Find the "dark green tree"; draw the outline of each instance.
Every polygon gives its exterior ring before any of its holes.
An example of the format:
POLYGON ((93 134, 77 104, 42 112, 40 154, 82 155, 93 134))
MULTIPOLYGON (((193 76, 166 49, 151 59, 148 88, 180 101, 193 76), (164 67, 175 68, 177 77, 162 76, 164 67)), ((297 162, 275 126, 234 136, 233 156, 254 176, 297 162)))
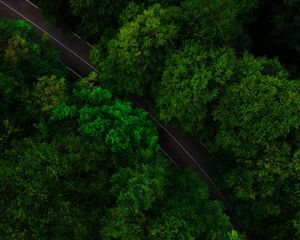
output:
POLYGON ((180 6, 174 7, 164 7, 158 4, 151 6, 135 17, 135 13, 140 11, 139 7, 135 5, 130 5, 129 9, 121 15, 123 24, 124 24, 114 38, 108 42, 107 48, 99 47, 93 50, 92 55, 93 62, 100 68, 103 80, 106 86, 115 93, 130 96, 133 94, 137 96, 153 96, 159 85, 168 55, 180 48, 188 41, 196 41, 200 44, 208 48, 218 47, 237 46, 247 42, 240 39, 245 35, 241 30, 241 24, 238 19, 240 6, 233 0, 219 1, 205 1, 185 0, 180 6))
POLYGON ((18 20, 13 20, 1 19, 0 22, 1 39, 0 44, 0 53, 1 57, 0 66, 0 71, 17 78, 27 83, 32 83, 36 77, 41 77, 45 75, 55 75, 58 77, 62 77, 66 75, 64 68, 61 63, 60 54, 52 48, 49 47, 49 42, 47 38, 38 36, 33 30, 33 26, 24 21, 18 20))
POLYGON ((151 5, 155 3, 160 3, 163 5, 171 5, 178 4, 181 0, 145 0, 147 1, 137 0, 132 1, 126 0, 115 0, 111 1, 105 0, 91 0, 87 1, 81 0, 68 0, 71 7, 72 14, 80 19, 80 23, 79 27, 80 31, 89 36, 102 36, 104 32, 115 32, 120 25, 120 16, 129 4, 133 4, 134 5, 138 4, 142 9, 151 5))
POLYGON ((102 233, 103 239, 121 239, 127 240, 135 238, 138 239, 152 239, 154 240, 165 239, 244 239, 243 236, 232 230, 232 227, 227 217, 225 216, 219 203, 208 200, 208 191, 205 185, 200 181, 198 176, 190 171, 170 171, 158 165, 141 165, 136 170, 128 169, 123 169, 113 176, 113 194, 117 199, 116 206, 108 212, 107 216, 103 218, 104 226, 102 233))
MULTIPOLYGON (((49 47, 49 43, 46 38, 42 38, 35 34, 31 25, 24 21, 20 20, 16 20, 0 19, 0 30, 1 34, 0 41, 0 95, 1 99, 0 108, 1 112, 0 121, 0 144, 2 148, 12 136, 16 137, 32 130, 32 124, 40 118, 43 106, 34 102, 39 101, 37 95, 40 94, 38 89, 42 87, 41 80, 37 82, 37 78, 44 79, 43 76, 48 75, 56 75, 58 79, 63 78, 66 74, 60 59, 59 53, 49 47), (34 94, 34 85, 36 88, 34 94)), ((48 84, 48 89, 44 88, 43 99, 51 93, 44 94, 59 83, 55 77, 48 84)), ((58 90, 55 94, 58 94, 58 90)))
POLYGON ((51 76, 45 76, 38 78, 35 84, 34 83, 33 101, 33 105, 36 106, 36 109, 31 109, 34 113, 37 108, 40 112, 40 113, 47 114, 51 113, 53 109, 59 105, 64 99, 66 95, 66 82, 64 78, 59 79, 55 78, 57 77, 53 75, 51 76))
POLYGON ((157 217, 149 229, 150 239, 228 239, 232 236, 236 235, 237 239, 244 239, 243 236, 232 230, 232 226, 227 216, 223 212, 221 204, 218 202, 208 200, 208 189, 195 173, 188 169, 188 170, 181 171, 173 170, 167 183, 164 203, 161 208, 157 217))
POLYGON ((181 39, 188 39, 198 41, 205 46, 213 48, 216 47, 228 46, 247 45, 247 42, 241 43, 236 41, 242 37, 245 42, 247 39, 244 35, 240 20, 238 19, 240 7, 237 1, 229 0, 220 1, 216 0, 209 1, 205 0, 184 0, 182 4, 180 12, 180 19, 179 23, 181 31, 180 36, 181 39))
POLYGON ((11 150, 6 151, 6 157, 0 160, 1 204, 0 209, 1 213, 0 232, 1 239, 96 239, 99 222, 108 199, 107 190, 108 179, 105 170, 105 162, 109 160, 104 154, 104 148, 95 143, 86 141, 71 135, 67 135, 48 143, 41 143, 34 140, 24 140, 13 146, 11 150))
POLYGON ((234 75, 234 68, 237 61, 233 50, 229 48, 224 48, 208 49, 197 43, 187 43, 183 49, 172 55, 167 61, 158 95, 156 98, 160 119, 167 122, 176 122, 184 131, 192 133, 202 135, 206 132, 213 132, 213 129, 207 130, 208 124, 211 118, 211 112, 218 101, 224 89, 232 83, 234 75))
MULTIPOLYGON (((233 228, 220 203, 209 200, 208 188, 200 181, 198 176, 189 171, 173 170, 166 159, 159 154, 158 133, 144 111, 134 108, 131 103, 112 97, 112 93, 100 87, 98 77, 95 73, 71 86, 67 81, 57 53, 48 47, 48 42, 34 34, 31 26, 21 21, 0 21, 0 30, 3 34, 0 38, 0 96, 4 98, 0 103, 1 110, 0 161, 0 239, 8 239, 109 239, 244 239, 233 228), (20 130, 26 127, 26 132, 16 137, 20 130)), ((179 39, 176 14, 180 8, 172 7, 164 8, 159 5, 155 5, 131 18, 137 11, 124 20, 125 28, 118 33, 116 39, 130 41, 121 44, 119 51, 126 57, 127 51, 133 54, 122 60, 130 67, 131 56, 133 66, 129 73, 140 81, 142 74, 154 90, 155 83, 146 73, 153 74, 159 65, 154 58, 158 56, 163 63, 179 39), (136 76, 133 71, 134 67, 145 67, 136 76)), ((221 56, 232 53, 223 48, 212 59, 214 60, 221 56)), ((203 61, 210 61, 208 53, 204 52, 203 61)), ((142 93, 142 81, 137 88, 142 93)), ((125 73, 120 71, 116 77, 121 77, 125 73)), ((111 51, 118 57, 117 51, 107 48, 111 51)), ((60 9, 61 3, 57 2, 56 8, 60 9)), ((297 218, 292 222, 297 227, 297 218)), ((158 70, 163 71, 163 66, 158 70)))
POLYGON ((299 205, 299 201, 291 203, 295 197, 296 188, 295 183, 299 181, 299 157, 296 151, 300 148, 296 137, 300 122, 300 108, 299 85, 297 81, 288 80, 286 70, 275 60, 269 60, 262 58, 256 58, 246 53, 238 66, 236 75, 240 77, 240 81, 228 87, 218 106, 214 109, 214 116, 217 123, 216 145, 228 152, 235 161, 225 178, 227 186, 231 189, 240 209, 240 213, 247 227, 258 234, 270 239, 282 239, 294 236, 295 230, 292 226, 293 219, 299 205), (251 212, 251 214, 245 216, 245 212, 251 212))
POLYGON ((281 65, 275 60, 269 60, 262 58, 256 58, 246 53, 238 66, 237 76, 241 81, 227 88, 225 95, 222 99, 220 104, 214 111, 215 120, 219 122, 219 129, 216 139, 218 144, 240 157, 250 157, 257 156, 270 143, 288 135, 291 132, 298 128, 300 123, 299 119, 300 99, 298 94, 299 84, 295 81, 287 80, 287 73, 281 65))
MULTIPOLYGON (((99 68, 102 70, 101 74, 101 78, 107 87, 117 94, 125 93, 127 95, 133 94, 141 96, 150 92, 155 81, 159 81, 166 55, 168 49, 174 46, 174 41, 178 36, 178 28, 172 19, 174 15, 175 8, 169 8, 165 9, 158 5, 155 5, 144 11, 142 15, 137 16, 135 20, 124 25, 120 30, 115 39, 111 40, 108 45, 108 56, 104 60, 100 62, 99 68)), ((98 58, 93 60, 99 62, 98 58)))
POLYGON ((147 225, 151 220, 150 216, 152 211, 155 215, 156 202, 164 197, 164 190, 166 178, 166 173, 167 169, 163 165, 157 164, 145 165, 143 164, 136 167, 136 169, 128 168, 120 169, 112 178, 112 188, 111 190, 117 201, 116 206, 110 210, 103 220, 104 226, 101 232, 103 239, 118 239, 122 240, 139 239, 148 239, 145 230, 147 229, 147 225))

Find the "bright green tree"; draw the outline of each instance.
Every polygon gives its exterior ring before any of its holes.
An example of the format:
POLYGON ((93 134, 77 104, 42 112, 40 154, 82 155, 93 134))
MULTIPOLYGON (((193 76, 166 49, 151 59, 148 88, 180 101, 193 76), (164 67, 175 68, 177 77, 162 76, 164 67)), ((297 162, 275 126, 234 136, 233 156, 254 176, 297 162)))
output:
MULTIPOLYGON (((140 109, 134 109, 131 103, 122 101, 118 99, 113 99, 110 92, 98 86, 91 86, 87 83, 92 79, 86 78, 74 90, 74 104, 63 103, 56 108, 52 117, 54 121, 68 119, 72 119, 80 134, 93 139, 100 144, 105 144, 112 152, 129 156, 135 155, 135 157, 141 156, 147 159, 158 150, 157 139, 157 135, 154 127, 146 118, 148 114, 140 109)), ((97 77, 93 75, 89 77, 97 77)))

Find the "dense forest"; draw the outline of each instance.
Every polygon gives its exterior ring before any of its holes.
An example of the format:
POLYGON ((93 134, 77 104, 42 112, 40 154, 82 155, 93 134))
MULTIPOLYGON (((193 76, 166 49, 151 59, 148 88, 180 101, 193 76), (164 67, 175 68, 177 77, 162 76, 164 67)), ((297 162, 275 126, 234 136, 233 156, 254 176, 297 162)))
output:
POLYGON ((216 201, 210 200, 207 187, 194 172, 188 169, 180 170, 172 166, 159 150, 157 130, 147 117, 147 113, 132 106, 130 102, 121 100, 113 96, 111 92, 100 86, 97 74, 93 73, 78 81, 71 78, 62 63, 58 52, 50 47, 46 36, 39 37, 27 22, 20 20, 12 20, 0 19, 0 95, 1 99, 0 134, 0 210, 1 214, 0 227, 0 239, 108 239, 216 239, 241 240, 245 238, 234 230, 228 218, 223 211, 223 205, 216 201))
POLYGON ((93 74, 75 83, 70 80, 60 62, 58 53, 47 48, 47 38, 38 39, 24 22, 1 21, 1 57, 1 115, 1 180, 3 222, 0 229, 8 238, 43 239, 64 237, 70 239, 237 239, 244 238, 233 230, 219 203, 209 200, 206 186, 189 170, 179 171, 172 168, 158 151, 157 132, 141 110, 133 108, 130 101, 136 98, 144 99, 153 113, 162 121, 192 135, 204 144, 217 158, 216 167, 219 184, 228 194, 245 229, 259 239, 300 239, 300 33, 300 1, 294 0, 209 0, 148 0, 144 1, 106 0, 35 0, 44 16, 53 23, 78 33, 95 45, 90 58, 100 71, 99 76, 93 74), (99 80, 104 84, 105 89, 100 87, 99 80))

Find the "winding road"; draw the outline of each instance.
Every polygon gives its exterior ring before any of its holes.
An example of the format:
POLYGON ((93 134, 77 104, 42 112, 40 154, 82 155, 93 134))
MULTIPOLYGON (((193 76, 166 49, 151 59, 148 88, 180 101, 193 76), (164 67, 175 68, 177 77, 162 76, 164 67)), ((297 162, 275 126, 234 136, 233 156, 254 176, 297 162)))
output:
MULTIPOLYGON (((21 18, 25 19, 35 26, 38 32, 48 35, 53 46, 61 51, 64 64, 76 77, 80 78, 93 71, 99 72, 95 66, 90 62, 89 53, 93 46, 82 40, 79 36, 74 33, 67 33, 62 30, 61 29, 46 22, 40 14, 37 6, 27 0, 0 0, 0 17, 15 18, 21 18)), ((224 203, 227 213, 230 217, 231 221, 238 231, 245 232, 233 211, 231 206, 211 177, 213 158, 203 146, 190 136, 181 134, 167 125, 161 123, 149 113, 149 118, 160 128, 160 142, 161 150, 173 163, 177 168, 190 167, 199 174, 208 185, 212 199, 220 200, 224 203)), ((146 110, 140 103, 136 102, 136 105, 146 110)))

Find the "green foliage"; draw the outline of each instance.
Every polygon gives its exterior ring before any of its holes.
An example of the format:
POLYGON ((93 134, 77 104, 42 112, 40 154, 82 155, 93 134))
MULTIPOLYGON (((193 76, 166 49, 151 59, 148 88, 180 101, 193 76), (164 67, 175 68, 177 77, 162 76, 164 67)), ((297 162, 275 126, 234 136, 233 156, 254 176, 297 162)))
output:
POLYGON ((141 3, 141 4, 136 3, 134 2, 130 2, 127 6, 122 12, 120 15, 120 21, 122 26, 129 22, 134 21, 137 16, 143 14, 143 12, 145 9, 145 5, 141 3))
POLYGON ((17 94, 18 92, 18 88, 21 88, 25 93, 24 89, 25 90, 23 86, 22 85, 20 86, 14 78, 0 73, 0 94, 1 100, 0 104, 1 114, 3 115, 8 113, 13 104, 16 104, 18 101, 19 95, 17 94))
POLYGON ((33 92, 34 98, 33 102, 37 105, 37 109, 40 109, 42 113, 49 113, 62 102, 65 96, 65 91, 66 85, 64 77, 58 80, 53 74, 52 76, 45 76, 37 79, 37 81, 34 85, 34 94, 33 92))
POLYGON ((197 43, 187 43, 183 49, 172 55, 167 61, 166 68, 164 72, 158 96, 156 97, 157 107, 160 112, 160 119, 167 122, 175 120, 184 131, 196 134, 203 134, 207 125, 206 123, 210 116, 211 106, 215 104, 224 90, 232 81, 234 74, 234 67, 237 61, 233 49, 227 48, 213 49, 209 50, 197 43))
MULTIPOLYGON (((251 45, 245 27, 253 22, 250 33, 254 36, 254 52, 261 55, 278 56, 286 63, 298 63, 299 53, 299 1, 271 1, 225 0, 145 1, 95 1, 72 0, 64 2, 79 21, 79 29, 87 35, 103 36, 92 53, 93 62, 101 69, 101 78, 107 87, 115 93, 126 97, 145 96, 155 101, 157 111, 162 121, 175 123, 186 132, 193 133, 209 144, 210 149, 219 156, 225 186, 230 190, 241 217, 248 229, 268 239, 294 238, 299 232, 299 122, 299 85, 296 80, 290 80, 287 73, 277 60, 268 60, 264 58, 256 58, 249 54, 242 55, 243 50, 251 45), (162 4, 150 6, 154 3, 162 4)), ((216 228, 210 233, 199 219, 192 215, 200 209, 173 207, 176 211, 158 209, 155 216, 148 214, 167 195, 165 187, 161 188, 162 199, 156 198, 151 203, 152 177, 132 166, 126 167, 114 177, 122 183, 113 194, 116 202, 102 222, 105 226, 101 233, 103 239, 209 239, 239 239, 239 235, 229 229, 219 232, 216 228), (117 178, 118 174, 125 179, 123 183, 117 178), (120 191, 125 200, 119 202, 120 191), (195 226, 203 232, 194 232, 195 226), (131 204, 139 211, 130 209, 131 204), (146 180, 138 182, 141 186, 133 179, 146 180), (190 212, 188 217, 181 212, 190 212), (145 195, 145 202, 139 200, 145 195), (139 187, 146 191, 136 191, 139 187), (127 184, 132 178, 132 185, 127 184)), ((75 127, 82 137, 96 141, 124 160, 131 158, 131 163, 138 163, 137 157, 148 164, 157 151, 157 140, 144 122, 146 114, 137 112, 127 103, 113 99, 110 92, 99 88, 94 81, 77 87, 72 101, 66 101, 57 107, 53 118, 66 126, 75 127)), ((5 62, 18 63, 32 59, 32 48, 25 37, 8 36, 8 47, 2 49, 6 54, 5 62)), ((12 136, 19 130, 7 116, 3 121, 3 140, 12 136)), ((62 3, 58 2, 50 6, 60 11, 58 19, 63 15, 61 9, 62 3)), ((8 84, 5 93, 16 91, 17 84, 8 84)), ((4 83, 10 81, 11 75, 1 70, 4 83)), ((14 100, 11 96, 2 105, 5 110, 14 100)), ((22 102, 28 95, 24 94, 21 98, 16 96, 16 101, 22 102)), ((48 73, 38 77, 52 75, 48 73)))
MULTIPOLYGON (((0 165, 0 239, 31 239, 35 240, 62 239, 225 239, 234 233, 231 225, 220 204, 210 200, 207 188, 194 173, 188 171, 182 172, 173 170, 166 159, 159 154, 158 136, 156 130, 144 111, 134 108, 132 104, 112 97, 111 92, 100 87, 97 74, 93 73, 72 86, 68 85, 57 54, 50 49, 47 42, 33 34, 31 27, 18 21, 0 21, 0 30, 4 33, 0 38, 0 86, 1 106, 0 165), (26 127, 26 139, 20 132, 26 127)), ((145 49, 144 57, 148 56, 148 51, 159 55, 159 51, 168 47, 177 32, 177 28, 167 20, 177 8, 162 9, 159 5, 155 5, 137 18, 139 32, 145 30, 145 35, 155 32, 156 36, 144 45, 145 49)), ((128 32, 120 32, 120 39, 126 39, 121 34, 134 34, 135 30, 129 28, 128 32)), ((148 37, 140 37, 141 45, 148 37)), ((128 18, 128 26, 135 26, 128 18)), ((61 5, 57 2, 54 8, 61 5)), ((156 69, 149 67, 148 71, 156 69)), ((151 60, 149 65, 155 62, 151 60)))
POLYGON ((132 215, 128 212, 126 208, 119 207, 115 207, 109 211, 107 215, 103 221, 104 226, 101 232, 101 238, 105 240, 111 240, 115 239, 126 240, 135 239, 139 240, 144 239, 143 232, 144 230, 142 225, 144 224, 144 216, 139 215, 138 217, 132 215))
POLYGON ((65 75, 63 68, 60 64, 60 57, 58 53, 52 49, 49 49, 49 45, 47 41, 38 37, 33 31, 32 26, 25 22, 20 20, 12 20, 0 19, 0 29, 1 33, 0 48, 1 57, 0 62, 0 68, 1 72, 16 77, 25 82, 30 83, 37 76, 49 75, 53 74, 59 77, 65 75))
POLYGON ((241 59, 236 57, 233 50, 229 48, 217 48, 209 50, 196 43, 187 43, 183 49, 171 55, 167 62, 159 92, 156 98, 160 117, 163 121, 176 123, 184 130, 200 137, 200 139, 210 143, 210 149, 221 157, 225 153, 230 160, 225 164, 220 162, 220 167, 228 165, 221 172, 224 177, 226 187, 230 189, 241 218, 248 229, 269 239, 283 239, 294 233, 296 229, 292 227, 296 217, 295 214, 299 206, 297 186, 299 168, 298 155, 295 153, 299 147, 299 135, 300 111, 299 85, 297 81, 288 79, 288 73, 277 60, 268 60, 264 58, 256 58, 246 52, 241 59), (291 215, 290 210, 294 209, 291 215))
POLYGON ((105 160, 103 148, 98 146, 94 143, 83 141, 77 137, 71 135, 54 141, 49 144, 36 142, 31 140, 22 141, 12 149, 7 151, 5 159, 2 159, 0 163, 1 201, 1 212, 0 229, 1 239, 10 239, 14 238, 23 239, 95 239, 95 229, 90 228, 92 223, 94 228, 98 225, 97 221, 103 211, 107 197, 106 190, 107 180, 106 173, 101 169, 105 160))
POLYGON ((72 11, 72 14, 80 18, 80 27, 79 25, 80 30, 89 35, 101 34, 106 28, 113 28, 118 26, 118 17, 122 9, 127 5, 128 1, 124 1, 118 0, 111 1, 103 0, 99 1, 91 0, 87 1, 79 0, 68 0, 72 11), (98 20, 101 19, 101 21, 98 20))
POLYGON ((33 122, 42 117, 41 113, 46 112, 50 113, 51 108, 61 100, 63 93, 58 88, 63 88, 63 84, 62 80, 58 80, 66 75, 60 60, 59 53, 48 47, 50 46, 46 39, 42 39, 35 34, 31 25, 24 21, 0 19, 0 30, 1 34, 0 41, 0 95, 1 99, 0 108, 1 112, 0 121, 0 150, 9 141, 31 131, 33 122), (51 79, 46 80, 45 75, 53 75, 51 79), (56 94, 54 92, 56 87, 56 94))
POLYGON ((205 0, 186 0, 182 3, 180 20, 179 24, 181 25, 181 39, 188 39, 198 41, 208 47, 213 47, 235 45, 235 42, 239 34, 243 34, 239 21, 237 18, 239 9, 239 6, 236 1, 230 0, 213 0, 209 1, 205 0))
MULTIPOLYGON (((247 53, 242 55, 243 50, 251 45, 245 28, 251 23, 250 31, 254 38, 253 51, 258 55, 278 56, 286 63, 297 64, 299 59, 299 1, 251 1, 245 0, 123 1, 72 0, 54 3, 44 3, 43 10, 55 16, 58 23, 65 12, 80 24, 75 24, 86 36, 101 35, 101 39, 92 53, 92 59, 101 71, 101 78, 107 87, 115 93, 126 97, 145 96, 155 101, 157 111, 162 121, 175 123, 182 129, 200 137, 220 159, 221 178, 231 193, 240 215, 247 228, 266 239, 280 239, 297 238, 299 234, 299 138, 300 109, 299 86, 297 80, 291 80, 279 61, 256 58, 247 53)), ((112 179, 113 189, 110 193, 116 202, 102 221, 104 228, 99 231, 104 239, 237 239, 244 238, 231 230, 219 207, 206 202, 207 194, 202 188, 196 189, 182 182, 183 189, 174 193, 172 182, 176 183, 176 191, 180 184, 177 179, 170 180, 168 175, 159 167, 150 165, 152 157, 156 161, 157 139, 152 128, 145 121, 145 113, 134 110, 130 104, 112 98, 111 93, 97 86, 96 77, 91 77, 76 87, 72 101, 66 100, 55 109, 54 120, 71 130, 76 129, 81 137, 95 141, 109 150, 109 154, 117 154, 113 166, 123 166, 112 179), (217 224, 211 219, 211 208, 215 209, 217 224), (185 199, 193 199, 201 206, 197 206, 185 199), (165 204, 161 204, 166 196, 171 196, 165 204), (187 193, 184 189, 193 189, 187 193), (139 168, 136 163, 143 163, 139 168)), ((33 46, 23 34, 8 35, 1 30, 6 41, 1 40, 1 50, 6 57, 2 60, 12 65, 9 72, 14 72, 38 56, 39 46, 33 46)), ((15 81, 21 77, 15 77, 0 68, 4 101, 1 106, 7 113, 13 102, 26 102, 30 95, 27 85, 15 81), (11 96, 21 86, 25 90, 21 95, 11 96)), ((18 134, 18 126, 13 123, 11 114, 2 119, 2 141, 18 134)), ((51 109, 60 97, 59 93, 50 99, 39 90, 39 105, 51 109)), ((39 69, 47 69, 41 63, 35 62, 39 69)), ((54 74, 42 72, 37 78, 54 74)), ((26 72, 26 79, 31 79, 32 74, 26 72)), ((58 81, 62 76, 55 74, 58 81)), ((194 184, 198 179, 190 179, 194 184)), ((39 129, 44 130, 41 123, 39 129)))
POLYGON ((128 5, 134 5, 136 4, 143 8, 155 3, 160 3, 165 5, 172 4, 177 4, 181 1, 177 0, 165 0, 161 1, 157 0, 146 0, 148 1, 136 0, 132 1, 126 0, 115 0, 111 1, 105 0, 91 0, 87 1, 81 0, 69 0, 69 4, 72 10, 72 14, 80 19, 79 30, 88 36, 98 35, 102 36, 102 33, 108 31, 115 31, 120 25, 120 21, 119 17, 128 5), (98 20, 101 19, 101 21, 98 20))
POLYGON ((102 69, 101 78, 109 89, 112 89, 116 94, 124 93, 128 95, 133 94, 141 96, 145 93, 145 90, 149 91, 149 89, 155 80, 159 80, 162 67, 164 63, 167 50, 173 45, 173 41, 177 36, 178 32, 178 28, 172 19, 173 8, 165 9, 158 5, 154 5, 143 12, 143 14, 136 17, 135 21, 129 22, 122 27, 114 40, 110 41, 108 47, 108 57, 102 61, 99 67, 102 69))
POLYGON ((82 83, 74 90, 74 94, 76 105, 68 105, 64 103, 54 110, 52 120, 74 119, 77 124, 77 128, 80 134, 95 140, 99 143, 104 144, 113 152, 129 156, 135 155, 135 157, 141 156, 147 159, 158 150, 156 131, 146 118, 147 114, 141 110, 133 108, 131 103, 121 101, 117 99, 113 99, 110 92, 98 86, 93 87, 87 86, 82 83))
POLYGON ((3 17, 0 21, 0 36, 1 36, 0 40, 1 54, 3 50, 3 45, 4 47, 7 43, 7 40, 13 36, 14 34, 17 35, 27 37, 31 34, 33 33, 33 29, 31 25, 27 22, 22 20, 15 20, 3 19, 3 17))
POLYGON ((60 55, 54 50, 49 48, 49 44, 47 40, 36 36, 33 31, 32 26, 19 20, 11 20, 1 19, 0 22, 1 32, 4 32, 1 38, 0 52, 1 56, 0 67, 1 71, 30 83, 37 76, 51 75, 52 74, 61 77, 65 75, 65 71, 61 64, 60 55))
POLYGON ((0 109, 1 113, 0 118, 0 149, 2 150, 8 140, 9 141, 13 136, 16 137, 21 131, 20 125, 22 125, 23 121, 27 119, 28 117, 24 110, 24 104, 26 107, 26 103, 23 102, 26 101, 26 97, 29 93, 29 89, 25 84, 21 82, 17 82, 15 78, 5 75, 0 72, 0 99, 1 97, 0 105, 0 109))
POLYGON ((166 167, 165 169, 162 163, 161 167, 159 164, 155 165, 142 165, 138 166, 135 170, 127 168, 122 169, 116 174, 112 178, 113 187, 112 190, 113 194, 117 197, 117 203, 127 208, 132 214, 136 215, 141 212, 146 211, 153 208, 154 202, 160 199, 164 196, 164 187, 166 179, 166 167))
POLYGON ((297 219, 293 221, 293 224, 297 231, 296 234, 296 238, 300 238, 300 213, 298 213, 297 218, 297 219))
POLYGON ((108 91, 94 85, 93 75, 79 82, 74 90, 74 96, 69 100, 73 105, 62 104, 55 108, 52 118, 53 126, 48 126, 54 137, 48 136, 46 143, 39 138, 20 141, 7 148, 0 162, 0 210, 3 216, 0 222, 0 236, 4 239, 18 238, 23 239, 98 239, 101 235, 101 239, 205 239, 209 238, 222 239, 233 230, 219 203, 208 200, 208 190, 195 174, 189 171, 184 173, 171 170, 167 160, 158 154, 157 136, 152 126, 146 118, 146 114, 140 110, 133 109, 129 103, 114 99, 108 91), (120 142, 119 138, 114 142, 108 142, 112 130, 118 135, 125 133, 128 144, 124 148, 124 142, 120 142), (76 128, 64 129, 64 122, 69 125, 73 124, 76 128), (55 127, 59 121, 60 127, 55 127))
POLYGON ((106 217, 103 220, 104 226, 101 232, 103 239, 147 239, 143 232, 147 229, 146 221, 150 221, 150 217, 147 214, 151 215, 151 211, 154 215, 156 206, 154 204, 164 196, 164 187, 166 180, 166 174, 167 168, 162 165, 156 164, 158 165, 151 164, 153 165, 142 165, 138 166, 134 169, 127 168, 121 169, 116 174, 112 176, 112 192, 117 200, 116 206, 110 210, 106 217))
POLYGON ((172 171, 167 175, 167 170, 157 165, 148 166, 143 164, 134 170, 128 169, 123 169, 113 177, 113 182, 118 187, 113 187, 113 192, 117 199, 117 205, 109 211, 107 216, 103 219, 104 225, 102 232, 103 239, 180 239, 226 239, 231 234, 232 228, 227 218, 222 212, 222 208, 218 202, 208 201, 208 190, 195 174, 190 171, 178 172, 172 171))
POLYGON ((105 85, 115 93, 130 96, 133 94, 136 96, 151 96, 156 92, 162 77, 163 69, 167 67, 165 62, 169 54, 179 49, 188 41, 195 41, 207 48, 217 47, 238 46, 242 48, 247 45, 246 36, 241 30, 241 23, 237 20, 240 7, 236 2, 231 0, 221 1, 217 0, 211 1, 204 1, 186 0, 178 7, 162 7, 161 5, 155 4, 142 12, 142 5, 130 4, 120 17, 123 25, 113 39, 108 42, 106 48, 100 43, 97 48, 92 51, 92 60, 101 70, 101 75, 105 85))
POLYGON ((246 53, 238 66, 237 75, 241 80, 228 87, 218 106, 213 110, 217 128, 216 144, 228 151, 235 160, 235 164, 226 176, 227 186, 231 188, 236 199, 239 203, 240 210, 244 213, 251 210, 253 215, 244 218, 246 225, 258 233, 272 239, 281 239, 291 236, 293 216, 290 212, 294 206, 290 202, 295 199, 293 190, 289 191, 284 190, 286 186, 292 187, 299 179, 294 173, 299 173, 299 163, 294 152, 300 146, 296 144, 295 132, 299 128, 300 120, 300 107, 299 86, 298 82, 287 79, 287 73, 276 60, 267 60, 263 58, 254 58, 246 53), (266 226, 268 222, 272 222, 271 226, 266 226))
POLYGON ((20 36, 16 35, 15 37, 8 40, 8 45, 6 49, 5 48, 4 59, 5 61, 10 62, 14 64, 18 63, 16 62, 27 60, 26 58, 30 57, 29 56, 29 50, 26 45, 28 45, 25 39, 21 38, 20 36))
POLYGON ((237 231, 233 230, 232 231, 228 233, 228 240, 246 240, 246 237, 242 235, 240 235, 237 231))
POLYGON ((93 85, 93 75, 79 82, 74 91, 73 105, 64 103, 54 110, 52 121, 61 121, 76 122, 76 127, 81 137, 86 138, 106 148, 109 155, 114 154, 113 162, 106 165, 116 170, 110 179, 111 185, 110 194, 116 203, 109 209, 101 222, 103 226, 99 231, 103 239, 165 239, 170 234, 170 239, 182 236, 181 239, 186 239, 190 236, 190 239, 198 239, 198 235, 205 239, 212 236, 216 239, 223 239, 232 228, 219 203, 208 201, 208 192, 205 186, 199 180, 197 176, 189 172, 182 176, 178 173, 169 173, 167 162, 158 155, 157 136, 153 128, 146 119, 146 114, 140 110, 132 108, 130 104, 117 99, 113 99, 109 91, 93 85), (163 233, 165 228, 159 228, 162 223, 168 224, 170 220, 174 224, 168 227, 171 233, 163 233), (183 204, 183 197, 189 199, 183 204), (211 215, 212 210, 215 215, 211 215), (178 183, 176 179, 180 179, 178 183))
POLYGON ((278 63, 275 61, 269 61, 265 59, 258 59, 246 54, 241 61, 241 79, 239 83, 234 84, 227 88, 225 95, 222 99, 219 106, 214 111, 215 120, 220 122, 218 133, 216 139, 218 144, 222 145, 226 149, 234 152, 236 156, 243 157, 252 157, 256 156, 271 143, 282 137, 287 136, 290 132, 299 127, 300 99, 296 89, 300 87, 295 81, 287 80, 286 72, 282 68, 278 69, 278 63))
POLYGON ((161 208, 156 220, 153 225, 149 228, 151 239, 224 239, 227 231, 231 231, 231 225, 228 220, 228 219, 222 212, 222 208, 219 203, 211 201, 207 201, 208 197, 208 191, 206 186, 201 182, 196 174, 189 170, 185 170, 183 174, 173 170, 171 178, 166 187, 167 190, 166 195, 168 199, 161 208))

